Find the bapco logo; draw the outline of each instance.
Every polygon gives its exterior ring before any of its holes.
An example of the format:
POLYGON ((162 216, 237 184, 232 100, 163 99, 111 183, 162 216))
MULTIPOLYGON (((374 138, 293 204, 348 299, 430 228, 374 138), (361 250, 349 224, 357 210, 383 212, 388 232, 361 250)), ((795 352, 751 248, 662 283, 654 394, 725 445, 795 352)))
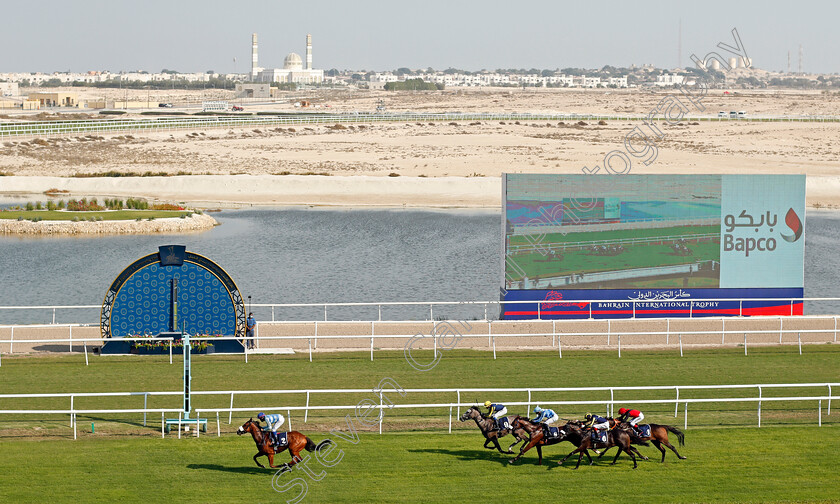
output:
POLYGON ((803 233, 803 226, 800 219, 794 210, 790 208, 787 213, 785 219, 785 224, 793 231, 792 235, 781 234, 782 238, 788 242, 795 242, 800 239, 803 233))

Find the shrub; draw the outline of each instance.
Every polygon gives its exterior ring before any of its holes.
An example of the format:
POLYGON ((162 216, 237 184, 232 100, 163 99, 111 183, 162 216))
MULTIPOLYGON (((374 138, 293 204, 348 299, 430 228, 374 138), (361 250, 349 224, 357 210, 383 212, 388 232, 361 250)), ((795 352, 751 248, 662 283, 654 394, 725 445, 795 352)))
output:
POLYGON ((36 204, 35 208, 38 210, 42 210, 43 208, 42 204, 39 200, 36 204))
POLYGON ((56 210, 56 204, 52 200, 48 200, 46 206, 47 210, 51 211, 56 210))
POLYGON ((59 200, 58 205, 58 209, 63 209, 65 208, 65 204, 64 200, 59 200))
POLYGON ((32 203, 31 202, 27 202, 25 208, 27 211, 31 211, 34 210, 34 207, 32 203))

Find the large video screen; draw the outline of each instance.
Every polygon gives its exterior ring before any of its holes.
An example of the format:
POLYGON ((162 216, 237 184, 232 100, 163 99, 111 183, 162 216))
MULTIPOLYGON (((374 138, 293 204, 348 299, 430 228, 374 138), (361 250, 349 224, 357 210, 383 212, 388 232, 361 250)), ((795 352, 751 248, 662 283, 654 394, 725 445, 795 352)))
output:
MULTIPOLYGON (((503 300, 549 300, 541 306, 505 304, 504 318, 545 318, 576 317, 582 303, 567 304, 560 300, 607 300, 612 302, 635 301, 629 304, 606 307, 591 316, 623 315, 622 306, 636 310, 639 301, 653 302, 755 297, 784 299, 803 296, 805 175, 591 175, 506 174, 503 183, 503 300)), ((712 306, 706 314, 780 314, 782 303, 760 303, 748 306, 749 313, 724 313, 732 302, 712 306)), ((689 302, 689 315, 696 316, 694 303, 689 302)), ((680 303, 673 315, 679 315, 685 303, 680 303)), ((650 316, 660 316, 659 310, 651 309, 650 316)), ((801 313, 801 303, 796 303, 795 311, 801 313)))

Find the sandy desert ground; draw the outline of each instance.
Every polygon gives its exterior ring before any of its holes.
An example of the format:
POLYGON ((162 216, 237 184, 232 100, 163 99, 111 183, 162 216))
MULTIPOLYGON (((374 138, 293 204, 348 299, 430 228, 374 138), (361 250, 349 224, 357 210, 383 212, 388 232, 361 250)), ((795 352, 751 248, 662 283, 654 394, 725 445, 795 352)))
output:
MULTIPOLYGON (((540 173, 581 173, 582 168, 602 165, 604 154, 623 147, 624 138, 639 123, 613 120, 602 123, 491 122, 330 125, 303 127, 117 134, 94 138, 7 139, 0 149, 0 192, 41 192, 54 186, 78 194, 155 197, 166 200, 263 204, 285 204, 449 206, 498 206, 500 202, 500 175, 505 172, 540 173), (79 177, 112 171, 128 173, 163 172, 170 177, 79 177)), ((737 122, 717 121, 661 126, 664 137, 658 144, 658 156, 647 166, 636 160, 630 173, 804 173, 808 175, 808 205, 819 207, 840 207, 840 123, 737 122)), ((294 110, 292 103, 304 96, 326 111, 374 110, 381 99, 389 111, 449 112, 544 112, 590 114, 648 114, 669 93, 634 90, 527 90, 495 89, 410 93, 325 90, 307 93, 289 93, 288 99, 276 104, 247 104, 247 110, 294 110)), ((715 89, 704 100, 707 115, 716 115, 719 110, 745 110, 751 115, 840 115, 840 94, 754 91, 726 95, 715 89)), ((162 91, 148 100, 182 103, 204 99, 201 91, 162 91)), ((102 96, 119 90, 84 90, 92 96, 102 96)), ((134 91, 135 98, 141 101, 148 91, 134 91)))

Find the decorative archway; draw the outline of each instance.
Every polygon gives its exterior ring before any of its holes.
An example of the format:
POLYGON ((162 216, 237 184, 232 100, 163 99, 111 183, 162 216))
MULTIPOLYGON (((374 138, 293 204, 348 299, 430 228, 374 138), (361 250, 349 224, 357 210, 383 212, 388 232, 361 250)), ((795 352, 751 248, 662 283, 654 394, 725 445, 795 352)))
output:
POLYGON ((185 250, 185 246, 169 245, 160 247, 158 252, 142 257, 130 265, 114 280, 105 296, 101 312, 100 325, 102 338, 117 338, 135 335, 156 335, 161 333, 186 331, 191 334, 219 334, 224 336, 245 337, 246 327, 246 315, 243 299, 234 281, 219 265, 205 257, 185 250))

